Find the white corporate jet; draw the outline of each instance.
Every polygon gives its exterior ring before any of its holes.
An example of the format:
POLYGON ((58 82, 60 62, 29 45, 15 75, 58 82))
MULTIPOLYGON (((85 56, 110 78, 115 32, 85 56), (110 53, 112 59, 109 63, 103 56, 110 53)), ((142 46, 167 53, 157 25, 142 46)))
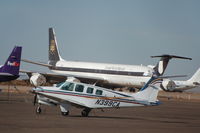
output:
MULTIPOLYGON (((199 87, 200 85, 200 67, 193 75, 190 79, 186 80, 178 80, 166 79, 168 78, 163 79, 162 85, 164 88, 166 90, 172 92, 170 91, 175 92, 183 92, 183 91, 197 87, 199 87)), ((179 77, 184 77, 184 75, 183 75, 179 77)))
POLYGON ((36 110, 37 114, 42 112, 41 104, 49 105, 56 106, 54 105, 58 105, 60 106, 61 114, 65 116, 69 115, 69 111, 71 106, 79 107, 84 109, 81 113, 82 116, 87 117, 92 109, 114 108, 129 107, 148 106, 159 105, 160 102, 157 98, 158 93, 162 88, 162 83, 163 79, 155 76, 152 76, 150 79, 139 92, 135 93, 130 93, 122 92, 95 86, 93 85, 82 83, 70 81, 66 81, 62 83, 57 84, 56 86, 50 87, 44 86, 40 86, 36 88, 33 88, 33 93, 35 93, 34 104, 37 102, 38 106, 36 110))
MULTIPOLYGON (((22 60, 22 61, 43 66, 48 67, 52 71, 56 73, 44 73, 25 71, 20 71, 27 73, 30 78, 31 83, 35 86, 39 86, 46 82, 51 82, 55 83, 62 82, 70 78, 73 79, 77 79, 82 82, 89 83, 96 83, 99 85, 105 85, 122 86, 140 88, 151 78, 154 73, 159 76, 163 75, 166 68, 170 59, 175 58, 183 59, 187 59, 191 60, 191 58, 170 55, 152 56, 152 58, 159 57, 161 58, 157 65, 154 67, 150 66, 134 65, 110 64, 102 63, 82 62, 74 61, 67 61, 63 59, 60 55, 56 38, 53 28, 49 28, 49 59, 48 64, 41 63, 35 62, 25 59, 22 60)), ((164 85, 164 87, 169 86, 167 81, 164 85)))
POLYGON ((200 68, 199 68, 190 79, 183 81, 185 80, 180 81, 182 80, 173 80, 175 84, 175 90, 177 90, 181 91, 194 88, 200 86, 200 68))

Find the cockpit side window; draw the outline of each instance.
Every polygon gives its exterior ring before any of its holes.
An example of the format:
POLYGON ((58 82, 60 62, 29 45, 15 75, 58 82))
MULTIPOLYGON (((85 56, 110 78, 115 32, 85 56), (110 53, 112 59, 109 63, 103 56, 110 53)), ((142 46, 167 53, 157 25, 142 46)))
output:
POLYGON ((92 94, 94 89, 95 88, 88 87, 86 93, 92 94))
POLYGON ((83 92, 84 88, 84 86, 79 84, 77 84, 75 88, 75 91, 78 92, 83 92))
POLYGON ((61 88, 62 90, 73 91, 74 85, 74 83, 72 83, 66 82, 61 88))
POLYGON ((102 92, 104 91, 100 90, 97 89, 95 94, 98 95, 102 95, 104 93, 102 92))

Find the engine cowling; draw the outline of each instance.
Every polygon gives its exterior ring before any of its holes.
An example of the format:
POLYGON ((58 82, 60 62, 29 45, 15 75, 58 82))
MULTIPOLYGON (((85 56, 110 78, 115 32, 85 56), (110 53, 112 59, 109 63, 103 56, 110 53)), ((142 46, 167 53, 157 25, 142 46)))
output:
POLYGON ((161 85, 161 88, 166 91, 174 91, 176 86, 175 82, 171 80, 167 79, 164 79, 161 85))
POLYGON ((80 80, 74 77, 68 77, 66 81, 75 82, 80 82, 80 80))
POLYGON ((33 73, 30 79, 30 83, 35 86, 35 87, 40 86, 46 83, 46 79, 42 74, 38 73, 33 73))

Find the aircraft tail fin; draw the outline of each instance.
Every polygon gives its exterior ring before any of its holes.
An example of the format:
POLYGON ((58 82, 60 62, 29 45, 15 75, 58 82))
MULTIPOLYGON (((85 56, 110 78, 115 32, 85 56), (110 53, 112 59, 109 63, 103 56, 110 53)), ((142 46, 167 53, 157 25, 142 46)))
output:
POLYGON ((181 59, 185 59, 192 60, 191 58, 184 57, 172 55, 162 55, 158 56, 150 56, 153 58, 161 57, 160 61, 159 61, 155 67, 153 68, 156 76, 162 76, 164 73, 168 64, 169 60, 173 58, 181 59))
POLYGON ((188 81, 191 82, 195 83, 195 82, 199 84, 200 84, 200 67, 188 81))
POLYGON ((140 91, 134 94, 135 99, 138 100, 145 101, 149 103, 154 103, 154 104, 158 102, 157 98, 159 90, 160 90, 160 86, 163 80, 161 79, 163 78, 155 78, 153 75, 151 78, 140 91))
POLYGON ((0 72, 7 73, 9 73, 13 75, 19 75, 19 71, 21 58, 22 47, 18 46, 15 46, 13 50, 5 63, 0 69, 0 72))
POLYGON ((57 61, 62 60, 62 59, 59 53, 57 42, 54 30, 53 28, 49 28, 49 64, 54 66, 55 65, 57 61))

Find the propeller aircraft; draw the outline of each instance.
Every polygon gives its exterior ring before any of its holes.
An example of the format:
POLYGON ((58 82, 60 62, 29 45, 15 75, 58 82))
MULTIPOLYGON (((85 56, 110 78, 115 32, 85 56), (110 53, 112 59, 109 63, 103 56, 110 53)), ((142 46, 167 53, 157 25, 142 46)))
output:
POLYGON ((36 110, 36 113, 41 113, 42 111, 41 104, 49 105, 56 106, 54 105, 58 105, 60 106, 61 114, 65 116, 69 115, 70 108, 71 106, 75 106, 83 109, 81 113, 82 117, 87 117, 92 109, 114 108, 129 107, 150 106, 159 105, 160 103, 158 99, 157 98, 159 90, 163 89, 162 83, 163 79, 158 77, 154 75, 150 79, 139 92, 135 93, 117 91, 84 83, 83 83, 71 81, 67 81, 60 83, 55 86, 52 87, 40 86, 32 89, 35 94, 34 103, 38 102, 38 106, 36 110))

